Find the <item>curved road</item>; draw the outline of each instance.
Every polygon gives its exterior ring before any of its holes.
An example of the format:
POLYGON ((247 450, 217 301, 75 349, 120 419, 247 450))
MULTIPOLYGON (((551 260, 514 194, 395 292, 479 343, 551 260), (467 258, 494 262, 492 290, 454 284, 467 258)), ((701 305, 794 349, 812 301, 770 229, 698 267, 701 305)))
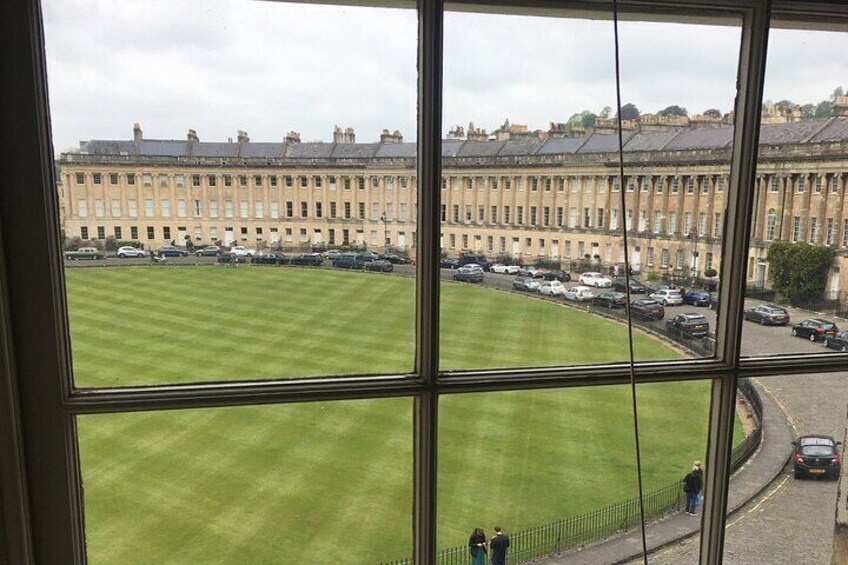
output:
MULTIPOLYGON (((837 483, 829 481, 797 481, 792 478, 791 467, 787 466, 784 471, 759 498, 751 502, 729 520, 725 545, 724 563, 731 565, 771 565, 805 563, 811 565, 828 565, 831 559, 837 483)), ((845 431, 848 402, 848 375, 835 373, 817 375, 781 376, 758 380, 762 387, 786 412, 797 435, 812 433, 822 433, 842 439, 845 431)), ((819 344, 792 337, 787 327, 764 327, 751 323, 744 323, 742 354, 763 355, 792 352, 831 352, 819 344)), ((685 565, 698 563, 699 539, 695 537, 652 554, 649 562, 659 565, 685 565)), ((512 276, 487 273, 485 285, 506 289, 511 288, 512 276)), ((67 265, 92 266, 107 264, 144 264, 144 260, 125 260, 109 259, 105 261, 66 262, 67 265)), ((667 307, 667 314, 696 310, 704 314, 714 328, 715 313, 705 308, 667 307)), ((215 264, 215 258, 189 258, 169 259, 170 264, 215 264)), ((810 312, 790 309, 793 323, 812 316, 810 312)), ((415 267, 402 266, 395 268, 400 275, 412 275, 415 267)), ((451 279, 452 271, 442 270, 442 279, 451 279)), ((848 326, 847 320, 836 320, 839 325, 848 326)))

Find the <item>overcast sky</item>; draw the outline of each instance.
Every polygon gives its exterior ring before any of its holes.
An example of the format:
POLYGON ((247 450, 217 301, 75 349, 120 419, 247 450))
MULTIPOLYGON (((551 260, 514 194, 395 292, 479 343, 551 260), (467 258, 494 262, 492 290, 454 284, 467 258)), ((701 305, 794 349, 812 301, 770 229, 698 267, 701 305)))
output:
MULTIPOLYGON (((89 139, 131 139, 133 122, 140 122, 146 138, 183 140, 189 127, 196 130, 202 141, 225 141, 245 129, 253 141, 281 141, 288 130, 300 131, 303 141, 332 141, 332 126, 354 127, 359 142, 378 141, 381 129, 400 130, 409 142, 415 139, 417 15, 412 10, 352 8, 237 0, 44 0, 49 92, 55 149, 60 152, 89 139)), ((540 17, 447 13, 445 23, 444 133, 456 123, 494 130, 505 120, 547 130, 550 121, 564 122, 576 112, 615 106, 612 22, 540 17)), ((695 114, 712 107, 727 113, 733 104, 740 31, 732 26, 625 22, 621 24, 622 101, 635 103, 643 112, 653 112, 675 103, 695 114)), ((848 86, 848 57, 844 34, 776 30, 772 32, 765 99, 818 102, 829 97, 836 86, 848 86)))

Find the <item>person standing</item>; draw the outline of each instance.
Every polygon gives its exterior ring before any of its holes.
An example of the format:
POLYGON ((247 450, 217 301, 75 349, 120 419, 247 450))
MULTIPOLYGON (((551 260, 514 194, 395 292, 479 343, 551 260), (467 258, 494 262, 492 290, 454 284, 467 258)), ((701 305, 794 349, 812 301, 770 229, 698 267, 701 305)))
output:
POLYGON ((510 545, 509 535, 502 533, 500 526, 495 526, 494 531, 494 535, 490 543, 492 553, 491 556, 491 561, 492 565, 506 565, 507 548, 508 549, 510 545))
POLYGON ((683 488, 685 495, 685 512, 687 515, 694 516, 697 510, 697 504, 698 496, 702 488, 702 474, 699 461, 695 461, 692 470, 683 479, 683 488))
POLYGON ((486 539, 484 531, 480 528, 476 528, 471 535, 468 542, 469 548, 469 552, 472 558, 471 565, 486 565, 487 558, 486 539))
POLYGON ((703 502, 703 473, 700 461, 695 461, 693 467, 693 473, 697 474, 700 486, 697 496, 696 495, 695 508, 692 514, 697 514, 703 502))

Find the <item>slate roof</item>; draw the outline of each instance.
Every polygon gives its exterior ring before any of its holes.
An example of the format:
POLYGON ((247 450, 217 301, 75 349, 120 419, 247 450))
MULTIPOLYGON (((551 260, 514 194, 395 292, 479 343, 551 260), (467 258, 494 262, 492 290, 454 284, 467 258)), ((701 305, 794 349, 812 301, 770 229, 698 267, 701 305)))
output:
MULTIPOLYGON (((267 142, 195 142, 180 140, 145 140, 140 141, 96 140, 85 142, 74 153, 94 155, 128 155, 149 157, 220 158, 255 158, 328 159, 415 158, 417 144, 388 142, 342 144, 319 142, 291 143, 267 142)), ((477 157, 585 154, 616 152, 619 138, 616 134, 594 134, 587 138, 516 139, 505 141, 471 141, 459 139, 442 140, 442 157, 477 157)), ((625 151, 665 151, 726 148, 732 143, 733 127, 709 128, 637 133, 627 132, 624 137, 625 151)), ((768 124, 761 127, 760 142, 764 145, 777 145, 848 140, 848 116, 822 119, 813 119, 787 124, 768 124)))

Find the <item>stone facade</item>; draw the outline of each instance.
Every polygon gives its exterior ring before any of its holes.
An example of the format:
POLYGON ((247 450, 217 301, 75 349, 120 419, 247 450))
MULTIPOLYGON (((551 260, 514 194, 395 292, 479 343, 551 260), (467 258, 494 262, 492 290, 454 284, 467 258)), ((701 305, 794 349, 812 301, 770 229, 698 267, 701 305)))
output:
MULTIPOLYGON (((241 131, 236 142, 206 143, 191 129, 186 140, 147 140, 136 124, 132 141, 83 141, 78 151, 63 154, 59 161, 61 217, 67 238, 138 240, 150 248, 191 239, 195 245, 213 243, 292 248, 325 245, 359 244, 379 250, 389 246, 414 252, 417 190, 415 144, 404 143, 401 133, 384 131, 379 143, 356 143, 353 129, 334 129, 334 143, 301 143, 299 134, 290 131, 282 143, 253 142, 241 131)), ((506 123, 491 136, 471 125, 466 136, 459 125, 443 143, 442 248, 451 255, 471 251, 493 255, 508 254, 529 261, 542 257, 565 261, 588 258, 607 266, 623 261, 620 230, 625 220, 631 232, 631 261, 643 271, 698 273, 719 266, 732 137, 730 126, 670 127, 625 128, 625 186, 618 186, 617 134, 563 135, 563 124, 552 124, 548 133, 506 123), (623 188, 626 205, 619 205, 623 188)), ((839 248, 841 266, 848 241, 848 116, 762 126, 749 279, 766 280, 765 254, 770 240, 803 241, 839 248)), ((848 290, 848 282, 837 267, 831 290, 848 290)))

